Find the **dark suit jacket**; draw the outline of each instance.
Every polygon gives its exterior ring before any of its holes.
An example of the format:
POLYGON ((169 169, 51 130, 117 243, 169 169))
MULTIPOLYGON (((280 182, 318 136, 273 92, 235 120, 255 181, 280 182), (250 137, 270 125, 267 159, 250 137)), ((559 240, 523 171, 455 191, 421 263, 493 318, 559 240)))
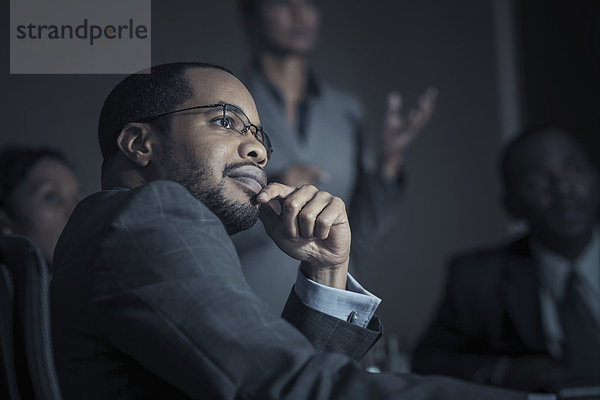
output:
POLYGON ((456 257, 450 262, 446 289, 433 322, 416 348, 413 360, 413 367, 416 372, 448 375, 485 383, 493 383, 508 387, 530 390, 544 389, 553 390, 567 383, 568 373, 557 360, 553 360, 547 350, 541 318, 537 265, 530 251, 529 238, 524 238, 506 246, 495 249, 479 251, 456 257))
POLYGON ((522 398, 515 395, 444 380, 424 381, 417 377, 386 376, 364 372, 347 355, 360 358, 380 334, 378 320, 373 321, 367 330, 306 308, 292 293, 284 314, 290 322, 267 312, 265 307, 249 289, 243 277, 235 250, 219 219, 180 185, 172 182, 157 181, 132 190, 119 189, 107 190, 88 197, 75 210, 59 242, 55 256, 55 272, 51 288, 53 334, 59 379, 66 399, 176 399, 180 398, 227 399, 374 399, 398 398, 401 393, 410 399, 449 398, 464 394, 465 398, 522 398))

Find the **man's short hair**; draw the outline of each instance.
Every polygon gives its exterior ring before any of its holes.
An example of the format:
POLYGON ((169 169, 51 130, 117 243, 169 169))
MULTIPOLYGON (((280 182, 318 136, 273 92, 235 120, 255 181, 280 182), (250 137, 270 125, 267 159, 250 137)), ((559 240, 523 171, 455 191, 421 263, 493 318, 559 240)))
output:
POLYGON ((16 145, 12 145, 4 147, 0 151, 0 209, 3 209, 10 216, 14 216, 10 198, 15 189, 25 180, 32 167, 42 158, 51 158, 62 162, 67 165, 69 165, 63 153, 56 149, 48 147, 32 147, 16 145))
MULTIPOLYGON (((114 87, 106 99, 100 114, 98 129, 98 136, 103 157, 105 162, 117 154, 118 150, 116 140, 122 128, 128 123, 136 121, 148 116, 173 111, 177 105, 181 104, 194 95, 193 88, 185 77, 185 72, 191 68, 213 68, 222 70, 234 76, 231 71, 221 66, 202 62, 176 62, 154 66, 150 69, 150 73, 136 73, 126 77, 114 87)), ((160 118, 152 123, 161 132, 168 132, 170 127, 170 118, 160 118)))
POLYGON ((589 154, 585 151, 585 147, 580 143, 582 142, 569 131, 559 127, 548 125, 541 125, 539 126, 533 126, 525 129, 509 142, 504 147, 501 154, 499 167, 502 183, 505 189, 509 188, 511 181, 511 170, 513 161, 512 158, 516 150, 533 137, 548 134, 554 132, 560 133, 571 138, 575 142, 581 145, 587 158, 589 161, 590 159, 589 154))

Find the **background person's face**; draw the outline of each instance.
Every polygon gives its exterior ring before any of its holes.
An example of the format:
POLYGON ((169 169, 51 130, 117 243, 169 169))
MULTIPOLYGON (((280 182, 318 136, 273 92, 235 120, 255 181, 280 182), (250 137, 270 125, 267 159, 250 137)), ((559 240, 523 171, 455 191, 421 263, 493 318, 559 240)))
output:
MULTIPOLYGON (((258 215, 258 205, 253 200, 256 193, 241 181, 229 175, 238 167, 243 166, 253 168, 260 173, 267 161, 266 149, 251 134, 243 135, 219 125, 219 121, 199 109, 171 116, 170 132, 166 136, 162 146, 159 169, 165 178, 181 183, 197 198, 210 208, 223 222, 228 232, 232 234, 248 228, 256 222, 258 215)), ((251 122, 259 124, 258 114, 253 100, 250 94, 240 81, 226 72, 215 69, 190 69, 186 74, 196 93, 177 108, 182 108, 223 102, 236 105, 249 117, 251 122)))
POLYGON ((318 36, 320 17, 320 13, 313 1, 307 0, 266 0, 262 3, 259 13, 258 23, 262 41, 267 48, 278 53, 303 55, 311 51, 315 46, 318 36))
POLYGON ((534 234, 568 238, 586 235, 590 233, 595 223, 599 204, 597 174, 580 145, 567 136, 557 131, 532 138, 517 149, 512 162, 512 181, 510 194, 518 215, 527 220, 534 234))
POLYGON ((17 186, 10 198, 11 213, 9 227, 13 232, 29 236, 40 248, 44 257, 51 263, 56 244, 74 208, 82 197, 82 192, 78 181, 72 172, 63 162, 49 157, 45 157, 36 162, 28 173, 24 181, 17 186))

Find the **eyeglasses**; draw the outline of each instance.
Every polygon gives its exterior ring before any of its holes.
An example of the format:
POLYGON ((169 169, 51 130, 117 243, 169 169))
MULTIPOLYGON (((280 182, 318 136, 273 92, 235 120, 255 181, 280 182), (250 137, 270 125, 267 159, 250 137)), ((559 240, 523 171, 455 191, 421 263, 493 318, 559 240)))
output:
POLYGON ((206 109, 208 113, 214 112, 214 116, 209 118, 211 122, 225 129, 230 129, 244 136, 249 132, 264 146, 267 152, 267 156, 270 160, 273 150, 270 138, 264 131, 260 125, 252 124, 246 114, 238 107, 234 105, 226 103, 219 103, 217 104, 212 104, 185 108, 141 118, 134 122, 140 123, 149 122, 163 117, 182 112, 200 109, 206 109))

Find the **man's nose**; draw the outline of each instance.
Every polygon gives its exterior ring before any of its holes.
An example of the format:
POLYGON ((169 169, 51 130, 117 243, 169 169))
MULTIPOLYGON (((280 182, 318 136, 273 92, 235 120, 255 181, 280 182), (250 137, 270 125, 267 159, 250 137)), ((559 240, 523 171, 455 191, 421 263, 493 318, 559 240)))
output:
POLYGON ((251 135, 243 136, 243 139, 238 148, 239 154, 243 159, 252 161, 262 167, 266 165, 268 160, 266 148, 255 138, 251 135))

